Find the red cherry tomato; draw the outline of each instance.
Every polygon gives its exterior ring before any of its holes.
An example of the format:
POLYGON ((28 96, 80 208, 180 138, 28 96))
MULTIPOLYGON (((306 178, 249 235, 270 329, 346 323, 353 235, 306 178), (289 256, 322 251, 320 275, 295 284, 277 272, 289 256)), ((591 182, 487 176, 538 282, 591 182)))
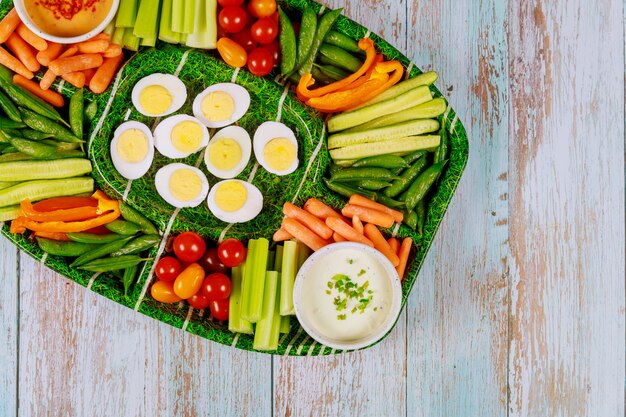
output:
POLYGON ((263 46, 267 49, 272 53, 273 60, 275 66, 279 64, 280 62, 280 46, 278 41, 274 41, 270 43, 263 46))
POLYGON ((236 68, 242 67, 246 64, 247 60, 247 54, 245 49, 239 44, 233 40, 226 37, 221 37, 217 42, 217 48, 220 55, 225 62, 229 65, 236 68))
POLYGON ((151 296, 156 300, 165 303, 169 304, 174 303, 181 301, 181 298, 175 294, 173 287, 173 283, 164 281, 158 280, 151 287, 151 296))
POLYGON ((202 289, 202 293, 211 301, 225 299, 229 298, 231 291, 232 284, 229 278, 225 274, 219 273, 214 273, 207 276, 204 280, 201 287, 202 289))
POLYGON ((158 278, 162 281, 174 281, 178 275, 183 271, 182 266, 179 260, 173 257, 164 257, 159 260, 156 266, 155 273, 158 278))
POLYGON ((252 15, 257 18, 261 18, 265 17, 270 16, 276 12, 277 5, 275 0, 251 0, 248 5, 248 8, 252 15))
POLYGON ((270 16, 269 16, 278 26, 279 22, 279 15, 277 11, 270 16))
POLYGON ((223 264, 218 255, 218 249, 214 247, 209 247, 206 251, 202 258, 200 259, 200 263, 207 273, 219 273, 228 274, 229 268, 223 264))
POLYGON ((220 12, 218 16, 218 22, 221 27, 230 33, 235 33, 240 31, 246 26, 247 22, 247 15, 245 11, 242 7, 231 6, 225 7, 220 12))
POLYGON ((193 263, 180 273, 174 282, 173 288, 176 295, 182 299, 188 299, 199 291, 204 280, 205 274, 203 269, 199 264, 193 263))
POLYGON ((229 314, 229 299, 219 300, 211 301, 209 306, 211 314, 213 315, 213 317, 220 321, 228 320, 229 314))
POLYGON ((271 18, 261 18, 256 22, 252 25, 250 30, 253 39, 262 44, 267 44, 275 40, 278 34, 278 24, 274 22, 271 18))
MULTIPOLYGON (((243 30, 231 35, 231 39, 239 45, 248 53, 252 50, 257 47, 257 42, 253 39, 251 34, 249 30, 243 30)), ((244 64, 245 66, 245 61, 244 64)))
POLYGON ((260 47, 251 51, 248 57, 248 68, 250 72, 254 75, 259 76, 264 76, 270 73, 274 64, 272 54, 267 48, 260 47))
POLYGON ((246 249, 242 243, 242 242, 237 239, 233 238, 228 238, 219 244, 217 251, 219 258, 223 264, 229 267, 234 267, 238 266, 244 262, 246 258, 246 249))
POLYGON ((244 0, 218 0, 219 5, 223 7, 236 6, 241 6, 244 2, 244 0))
POLYGON ((194 232, 189 231, 182 233, 175 238, 173 244, 173 249, 175 254, 181 261, 192 262, 198 261, 204 253, 206 249, 206 243, 199 235, 194 232))
POLYGON ((190 297, 187 301, 192 308, 196 309, 201 310, 205 309, 209 307, 210 301, 200 290, 199 292, 190 297))

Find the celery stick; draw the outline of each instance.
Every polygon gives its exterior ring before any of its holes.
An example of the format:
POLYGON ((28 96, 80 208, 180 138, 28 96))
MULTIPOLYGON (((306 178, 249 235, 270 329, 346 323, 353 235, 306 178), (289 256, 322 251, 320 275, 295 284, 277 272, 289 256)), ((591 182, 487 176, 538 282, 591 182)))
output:
POLYGON ((212 49, 216 48, 217 36, 216 12, 217 8, 217 0, 204 0, 206 1, 195 0, 195 16, 194 31, 186 36, 187 38, 184 43, 190 47, 205 49, 212 49))
POLYGON ((160 0, 141 0, 138 10, 135 24, 133 34, 138 37, 152 39, 157 37, 160 8, 160 0))
POLYGON ((133 31, 130 28, 126 30, 125 29, 123 43, 124 48, 135 51, 137 51, 139 47, 140 42, 140 38, 134 35, 133 31))
POLYGON ((275 270, 275 251, 270 251, 268 252, 267 269, 268 271, 273 270, 275 270))
POLYGON ((102 32, 106 34, 112 36, 115 30, 115 24, 113 20, 105 27, 104 31, 102 32))
POLYGON ((280 315, 288 315, 295 314, 293 303, 293 290, 297 268, 298 246, 295 241, 285 241, 283 249, 282 270, 280 294, 280 315))
POLYGON ((184 16, 186 9, 185 4, 185 0, 172 0, 172 21, 171 28, 173 32, 183 33, 184 20, 184 16))
POLYGON ((274 262, 275 270, 280 273, 282 270, 283 249, 283 246, 279 245, 276 247, 275 256, 275 260, 274 262))
POLYGON ((244 265, 241 265, 232 269, 231 274, 232 288, 229 303, 229 321, 228 326, 230 332, 237 333, 253 334, 252 324, 249 322, 241 318, 241 302, 242 300, 241 295, 244 265))
POLYGON ((121 27, 125 28, 134 26, 137 14, 138 4, 138 0, 120 0, 116 19, 115 24, 116 27, 121 27))
POLYGON ((262 312, 265 282, 265 273, 267 268, 269 241, 264 238, 258 238, 252 248, 248 247, 248 257, 251 258, 250 266, 251 270, 248 270, 248 264, 247 260, 243 286, 242 297, 245 303, 242 307, 242 317, 250 322, 255 323, 261 320, 262 312))
POLYGON ((289 333, 290 329, 290 316, 281 316, 281 320, 279 333, 282 334, 289 333))
POLYGON ((278 276, 278 272, 274 271, 267 271, 265 274, 265 293, 263 297, 263 306, 261 319, 257 322, 253 345, 254 350, 275 350, 278 345, 278 338, 281 320, 279 315, 277 299, 279 293, 278 276))
POLYGON ((140 40, 140 44, 141 46, 154 47, 156 43, 156 35, 155 37, 149 38, 143 38, 140 40))
POLYGON ((124 41, 125 31, 125 29, 120 27, 116 28, 113 34, 112 38, 111 43, 119 45, 123 45, 124 41))
POLYGON ((305 245, 301 242, 298 241, 297 244, 298 244, 297 259, 297 268, 296 272, 300 269, 306 260, 310 255, 310 249, 305 245))
POLYGON ((172 6, 173 0, 163 0, 162 3, 161 15, 159 33, 158 38, 162 41, 175 44, 180 42, 180 34, 173 31, 171 27, 172 21, 172 6))
POLYGON ((189 12, 192 10, 196 11, 198 2, 205 4, 207 0, 185 0, 185 9, 186 13, 184 13, 183 22, 183 33, 187 33, 189 34, 194 33, 195 22, 195 18, 194 13, 189 12))

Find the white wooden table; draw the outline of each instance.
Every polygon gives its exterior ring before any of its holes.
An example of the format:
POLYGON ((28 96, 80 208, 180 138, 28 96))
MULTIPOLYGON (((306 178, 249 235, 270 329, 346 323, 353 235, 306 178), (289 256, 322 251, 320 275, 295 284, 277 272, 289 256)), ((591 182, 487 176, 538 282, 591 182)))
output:
MULTIPOLYGON (((495 0, 351 1, 345 7, 345 14, 388 39, 423 69, 438 70, 438 84, 460 116, 470 136, 470 162, 396 329, 385 342, 368 350, 326 358, 286 358, 239 351, 213 343, 144 317, 68 281, 21 254, 5 239, 0 237, 0 416, 150 416, 154 415, 285 416, 581 416, 620 417, 624 415, 624 269, 624 4, 618 0, 588 1, 495 0)), ((344 2, 333 0, 326 5, 340 7, 344 2)))

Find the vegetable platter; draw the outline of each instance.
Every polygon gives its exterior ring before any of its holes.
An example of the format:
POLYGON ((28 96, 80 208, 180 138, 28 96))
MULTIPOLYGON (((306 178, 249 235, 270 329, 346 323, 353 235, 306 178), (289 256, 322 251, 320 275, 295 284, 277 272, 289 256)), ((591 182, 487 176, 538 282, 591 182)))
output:
MULTIPOLYGON (((44 95, 51 100, 70 100, 69 111, 60 111, 59 124, 71 125, 74 133, 61 134, 65 144, 55 143, 54 152, 37 141, 33 122, 23 124, 21 118, 38 118, 22 108, 8 120, 1 114, 5 134, 24 128, 25 141, 12 137, 0 146, 39 154, 37 163, 29 162, 23 170, 49 166, 69 172, 64 186, 77 188, 73 195, 98 190, 91 198, 92 209, 118 203, 117 220, 107 223, 104 235, 64 233, 64 242, 54 242, 54 233, 24 232, 15 224, 29 225, 28 213, 42 214, 36 210, 47 203, 23 202, 11 209, 23 217, 3 223, 2 233, 22 250, 65 277, 127 307, 191 333, 236 348, 282 355, 321 356, 350 350, 330 346, 308 335, 294 314, 293 279, 311 249, 346 240, 375 247, 391 262, 396 281, 401 280, 401 306, 405 303, 466 165, 469 142, 461 122, 433 84, 437 75, 424 74, 390 44, 357 23, 311 0, 278 0, 279 13, 271 12, 276 22, 261 28, 252 24, 253 40, 213 33, 216 24, 181 17, 180 0, 156 2, 164 8, 153 27, 139 18, 151 0, 142 0, 130 19, 127 0, 123 0, 106 36, 81 46, 97 64, 115 59, 107 84, 80 82, 63 72, 63 66, 83 65, 70 57, 54 61, 33 80, 41 82, 55 80, 44 95), (254 139, 254 154, 228 176, 217 166, 209 152, 224 126, 204 122, 210 140, 183 154, 164 148, 158 132, 172 114, 202 117, 208 86, 232 84, 247 92, 243 111, 233 124, 254 139), (124 168, 111 142, 128 140, 122 126, 146 126, 145 138, 154 136, 157 153, 149 143, 150 160, 146 166, 124 168), (181 83, 185 94, 173 110, 161 116, 158 102, 143 101, 136 90, 149 75, 181 83), (163 182, 164 167, 186 165, 185 175, 198 172, 197 192, 203 203, 177 204, 193 182, 186 176, 182 189, 174 187, 176 171, 163 182), (249 42, 278 45, 280 57, 267 70, 253 47, 237 56, 249 42), (264 126, 287 126, 280 143, 267 153, 272 139, 257 149, 264 126), (225 189, 248 196, 242 207, 222 210, 233 198, 218 195, 225 189), (87 116, 81 143, 82 119, 73 110, 79 100, 87 116), (101 39, 119 40, 91 54, 101 39), (84 151, 91 164, 81 158, 67 159, 84 151), (288 164, 274 157, 291 153, 288 164), (303 47, 315 52, 302 54, 303 47)), ((333 293, 337 320, 345 320, 351 306, 353 314, 363 313, 372 299, 370 285, 338 273, 328 283, 327 295, 333 293)), ((215 19, 230 32, 240 32, 238 16, 224 16, 204 9, 207 20, 215 19)), ((266 1, 249 10, 262 22, 266 1)), ((0 4, 0 19, 12 9, 11 2, 0 4)), ((17 85, 29 86, 17 74, 13 79, 17 85)), ((207 7, 204 2, 187 0, 194 7, 207 7)), ((10 103, 3 107, 4 113, 15 112, 10 103)), ((239 98, 231 111, 238 112, 239 98)))

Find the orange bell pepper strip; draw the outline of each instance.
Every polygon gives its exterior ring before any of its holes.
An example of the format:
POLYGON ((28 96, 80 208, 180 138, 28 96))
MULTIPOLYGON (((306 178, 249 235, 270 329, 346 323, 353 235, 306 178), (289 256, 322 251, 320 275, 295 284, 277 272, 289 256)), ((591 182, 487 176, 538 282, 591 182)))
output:
POLYGON ((33 208, 38 211, 51 211, 69 209, 87 206, 97 207, 98 203, 97 199, 90 197, 66 196, 68 197, 56 197, 43 200, 33 204, 33 208))
POLYGON ((384 60, 383 54, 378 54, 375 59, 374 62, 364 75, 352 83, 337 90, 338 91, 344 91, 352 89, 357 87, 368 81, 371 77, 378 63, 384 60))
POLYGON ((387 81, 382 85, 376 88, 372 88, 349 105, 337 110, 343 111, 350 110, 374 98, 399 82, 404 72, 404 68, 400 62, 395 60, 379 63, 376 71, 381 70, 387 72, 392 72, 391 76, 389 76, 387 81))
POLYGON ((345 78, 319 88, 312 90, 307 89, 314 83, 313 76, 309 73, 303 74, 296 89, 297 94, 300 99, 304 101, 307 99, 315 97, 320 97, 324 95, 335 91, 350 84, 359 79, 373 64, 376 57, 376 53, 373 41, 368 38, 362 38, 358 44, 359 48, 366 52, 366 59, 360 68, 354 73, 345 78))
POLYGON ((35 207, 27 198, 20 203, 21 210, 21 214, 29 219, 41 222, 52 221, 75 221, 91 219, 98 215, 96 206, 85 206, 65 209, 61 209, 50 211, 38 211, 35 207))
POLYGON ((372 78, 361 85, 353 89, 339 92, 329 93, 322 97, 315 97, 310 99, 305 103, 309 106, 324 112, 335 112, 344 107, 355 106, 361 101, 358 99, 369 91, 378 89, 386 83, 389 78, 387 74, 383 73, 377 76, 372 78))
POLYGON ((48 239, 60 241, 71 241, 71 240, 67 235, 66 233, 62 232, 43 232, 39 231, 41 232, 34 232, 34 236, 37 237, 47 238, 48 239))

